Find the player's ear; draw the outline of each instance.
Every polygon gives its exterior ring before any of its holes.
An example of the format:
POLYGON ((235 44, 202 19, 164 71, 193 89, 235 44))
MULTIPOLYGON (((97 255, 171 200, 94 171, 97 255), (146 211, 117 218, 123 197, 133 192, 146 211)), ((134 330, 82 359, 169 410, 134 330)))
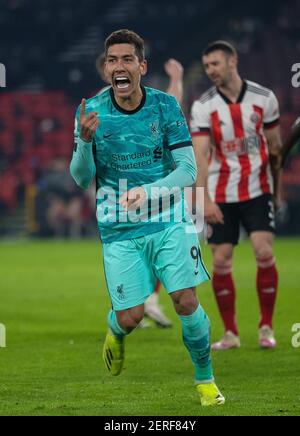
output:
POLYGON ((108 66, 107 61, 105 61, 103 65, 102 72, 104 77, 105 76, 106 78, 107 72, 107 64, 108 66))
POLYGON ((229 65, 234 68, 237 68, 238 64, 238 60, 237 56, 230 56, 229 61, 229 65))
POLYGON ((140 67, 141 75, 144 76, 147 74, 148 69, 148 65, 147 60, 143 60, 140 64, 140 67))

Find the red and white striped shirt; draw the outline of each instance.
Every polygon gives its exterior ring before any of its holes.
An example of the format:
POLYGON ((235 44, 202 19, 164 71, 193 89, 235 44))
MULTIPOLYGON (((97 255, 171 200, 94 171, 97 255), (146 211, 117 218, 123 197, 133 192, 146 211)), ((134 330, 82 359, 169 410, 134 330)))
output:
POLYGON ((268 145, 264 133, 264 129, 275 127, 279 122, 279 105, 274 93, 270 90, 250 81, 244 81, 240 96, 237 102, 233 103, 215 87, 211 88, 198 100, 192 105, 191 130, 192 136, 210 135, 214 144, 209 169, 208 189, 212 200, 218 203, 231 203, 247 201, 262 195, 273 193, 273 182, 269 160, 269 154, 268 145))

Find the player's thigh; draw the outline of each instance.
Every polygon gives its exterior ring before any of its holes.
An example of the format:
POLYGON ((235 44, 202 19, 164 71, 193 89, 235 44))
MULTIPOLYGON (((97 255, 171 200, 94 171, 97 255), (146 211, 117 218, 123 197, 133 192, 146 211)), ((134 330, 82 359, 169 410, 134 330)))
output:
POLYGON ((205 267, 202 259, 202 255, 196 230, 193 223, 179 223, 173 225, 163 232, 159 239, 155 239, 155 256, 153 260, 154 268, 157 278, 161 281, 168 293, 170 293, 181 290, 193 288, 209 279, 209 275, 205 267))
POLYGON ((269 233, 274 234, 276 229, 275 222, 275 214, 274 203, 271 195, 266 194, 246 202, 240 204, 240 209, 241 221, 247 232, 249 236, 257 232, 269 233))
POLYGON ((106 278, 107 285, 112 304, 114 310, 119 311, 129 309, 143 304, 152 291, 155 285, 155 277, 153 271, 145 261, 133 240, 121 241, 107 244, 103 244, 104 269, 106 278))
POLYGON ((210 245, 237 245, 239 241, 240 229, 240 217, 239 213, 238 204, 235 203, 231 204, 230 203, 226 204, 222 203, 223 204, 218 204, 223 214, 224 218, 224 224, 208 224, 207 229, 207 240, 210 245))

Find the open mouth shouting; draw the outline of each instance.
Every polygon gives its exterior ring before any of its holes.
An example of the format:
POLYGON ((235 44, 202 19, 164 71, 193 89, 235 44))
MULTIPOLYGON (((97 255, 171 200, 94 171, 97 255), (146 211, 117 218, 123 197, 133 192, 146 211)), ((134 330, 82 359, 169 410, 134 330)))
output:
POLYGON ((124 76, 116 76, 114 80, 114 84, 117 89, 121 91, 125 91, 129 89, 131 82, 128 77, 124 76))

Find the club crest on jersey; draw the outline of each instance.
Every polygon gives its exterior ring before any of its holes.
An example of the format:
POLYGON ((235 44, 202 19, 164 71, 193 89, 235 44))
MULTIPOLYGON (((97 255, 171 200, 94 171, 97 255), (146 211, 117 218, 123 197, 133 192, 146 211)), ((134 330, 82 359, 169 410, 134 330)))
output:
POLYGON ((150 126, 152 137, 153 135, 156 139, 156 137, 159 136, 159 121, 156 121, 152 123, 151 122, 150 126))
POLYGON ((251 115, 250 119, 252 123, 257 124, 262 121, 262 119, 260 115, 256 112, 251 115))
POLYGON ((153 150, 154 162, 156 162, 162 159, 163 155, 163 151, 162 147, 158 147, 160 146, 156 147, 154 151, 153 150))

